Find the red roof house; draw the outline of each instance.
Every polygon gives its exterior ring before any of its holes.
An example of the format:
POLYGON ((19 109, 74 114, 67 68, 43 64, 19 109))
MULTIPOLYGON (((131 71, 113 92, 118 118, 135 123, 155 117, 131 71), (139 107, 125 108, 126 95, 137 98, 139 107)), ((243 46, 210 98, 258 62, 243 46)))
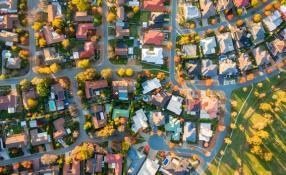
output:
POLYGON ((80 56, 78 57, 83 58, 87 58, 91 57, 95 55, 95 51, 93 50, 95 50, 94 43, 92 42, 86 42, 84 45, 84 51, 80 52, 80 56))
POLYGON ((102 89, 103 88, 108 87, 108 83, 107 80, 100 80, 96 81, 86 81, 85 84, 85 90, 86 98, 88 98, 88 99, 94 96, 96 90, 102 89))
POLYGON ((111 168, 115 169, 114 170, 114 175, 121 175, 122 173, 122 156, 121 158, 120 154, 110 154, 106 155, 106 162, 108 163, 108 167, 111 168))
POLYGON ((147 32, 144 35, 143 43, 146 44, 154 45, 158 46, 162 45, 162 43, 164 40, 164 33, 160 31, 155 30, 151 30, 147 32))
POLYGON ((249 0, 234 0, 234 4, 238 7, 247 6, 249 4, 249 0))
POLYGON ((94 27, 93 23, 82 23, 78 25, 76 36, 77 39, 87 39, 88 35, 88 32, 92 30, 95 30, 95 25, 94 27))
POLYGON ((143 8, 144 10, 157 11, 164 11, 165 9, 164 4, 164 0, 144 0, 143 3, 143 8))

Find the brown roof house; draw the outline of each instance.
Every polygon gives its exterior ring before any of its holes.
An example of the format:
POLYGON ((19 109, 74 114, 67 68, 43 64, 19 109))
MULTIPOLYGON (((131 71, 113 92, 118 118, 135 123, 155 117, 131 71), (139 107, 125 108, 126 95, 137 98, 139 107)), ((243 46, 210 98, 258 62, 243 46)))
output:
POLYGON ((94 104, 93 106, 92 104, 91 110, 93 114, 93 117, 92 118, 95 129, 101 128, 105 126, 107 122, 107 117, 104 111, 104 109, 102 105, 98 105, 94 104))
POLYGON ((98 80, 96 81, 86 81, 85 84, 85 90, 86 98, 89 99, 96 96, 100 95, 100 90, 104 88, 108 87, 108 83, 107 80, 98 80))
POLYGON ((55 31, 52 27, 44 26, 43 28, 43 32, 47 43, 48 45, 51 44, 62 42, 64 40, 64 36, 63 34, 59 34, 55 32, 55 31))
POLYGON ((285 40, 276 39, 274 40, 270 43, 270 47, 273 54, 273 55, 277 56, 278 55, 286 52, 286 44, 285 40))
POLYGON ((55 63, 60 63, 65 61, 63 56, 62 56, 58 53, 56 51, 55 47, 47 47, 49 48, 45 48, 43 49, 44 59, 45 64, 49 65, 55 63))
POLYGON ((95 25, 94 27, 93 23, 81 23, 79 24, 78 25, 76 34, 76 38, 79 39, 88 39, 88 36, 95 34, 95 25))
POLYGON ((262 66, 270 64, 272 59, 271 58, 270 54, 267 52, 268 51, 261 48, 262 47, 258 47, 254 49, 253 50, 252 52, 255 58, 257 66, 262 66))
POLYGON ((7 112, 10 113, 15 113, 17 110, 18 105, 19 107, 19 97, 15 95, 8 95, 6 96, 0 96, 0 111, 5 110, 9 111, 7 112))
POLYGON ((17 55, 16 57, 14 56, 13 55, 10 51, 11 50, 3 50, 2 53, 2 58, 5 59, 6 63, 6 68, 9 69, 20 69, 21 67, 21 60, 17 55))
POLYGON ((50 141, 50 137, 47 132, 43 132, 39 133, 37 127, 36 129, 32 129, 30 132, 31 139, 31 143, 33 146, 49 143, 50 141))
POLYGON ((22 148, 26 146, 27 144, 27 138, 26 134, 22 133, 23 134, 15 134, 7 137, 5 141, 6 147, 7 148, 22 148))
POLYGON ((159 107, 164 108, 168 102, 171 98, 171 94, 166 91, 165 92, 164 90, 160 92, 155 95, 152 95, 152 101, 151 101, 154 105, 159 107))
POLYGON ((64 127, 65 120, 63 119, 65 118, 60 118, 58 119, 54 121, 53 120, 53 124, 56 130, 53 134, 53 138, 56 140, 61 138, 66 135, 66 131, 64 127))
POLYGON ((48 22, 52 22, 56 17, 57 10, 57 6, 54 4, 49 4, 47 7, 48 18, 48 22))
POLYGON ((120 100, 128 100, 130 95, 135 91, 135 82, 132 80, 123 80, 119 81, 112 81, 112 85, 113 93, 114 97, 119 99, 120 100))
POLYGON ((7 29, 9 30, 15 28, 19 26, 19 22, 18 15, 16 14, 6 14, 8 15, 0 16, 0 29, 7 29))
POLYGON ((18 34, 16 33, 11 32, 3 30, 1 30, 0 35, 0 39, 1 41, 10 42, 18 42, 18 34))
POLYGON ((121 175, 122 173, 122 156, 119 154, 109 154, 107 155, 106 156, 106 161, 108 164, 108 168, 113 170, 114 175, 121 175))

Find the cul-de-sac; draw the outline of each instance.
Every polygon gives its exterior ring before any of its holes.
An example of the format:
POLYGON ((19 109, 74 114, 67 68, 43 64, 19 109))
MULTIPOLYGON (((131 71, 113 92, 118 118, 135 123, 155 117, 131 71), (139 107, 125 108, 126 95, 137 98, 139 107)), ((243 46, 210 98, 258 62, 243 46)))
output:
POLYGON ((0 0, 0 175, 286 175, 286 0, 0 0))

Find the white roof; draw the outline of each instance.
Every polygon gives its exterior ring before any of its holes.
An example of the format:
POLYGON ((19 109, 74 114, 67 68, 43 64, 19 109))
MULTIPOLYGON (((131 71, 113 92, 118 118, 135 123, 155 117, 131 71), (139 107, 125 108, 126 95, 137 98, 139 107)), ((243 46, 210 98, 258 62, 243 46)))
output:
POLYGON ((155 78, 151 80, 147 80, 146 82, 142 83, 143 89, 143 94, 145 94, 154 90, 161 87, 161 83, 160 83, 159 79, 155 78))
POLYGON ((274 31, 282 22, 281 16, 278 10, 277 10, 275 11, 274 11, 272 15, 268 16, 267 17, 263 19, 263 21, 269 30, 270 31, 274 31))
POLYGON ((147 158, 139 171, 137 175, 155 175, 159 168, 159 164, 157 162, 153 161, 148 158, 147 158))
POLYGON ((30 127, 35 128, 33 127, 37 127, 37 123, 36 120, 31 120, 29 123, 30 127))
POLYGON ((132 118, 133 120, 132 130, 135 132, 139 132, 137 131, 142 128, 142 129, 146 129, 148 126, 147 122, 147 118, 143 110, 144 109, 139 109, 141 110, 137 110, 135 113, 137 114, 132 118))
POLYGON ((218 40, 220 47, 221 53, 226 53, 234 50, 234 47, 232 39, 231 34, 232 33, 229 32, 225 33, 217 35, 218 40))
POLYGON ((191 19, 200 18, 201 16, 200 12, 197 6, 189 5, 185 5, 184 10, 185 14, 185 18, 187 19, 191 19))
POLYGON ((200 141, 204 141, 209 142, 211 137, 212 137, 213 133, 213 131, 211 129, 211 123, 200 123, 199 139, 200 141))
POLYGON ((206 55, 213 54, 215 53, 215 49, 217 45, 216 42, 214 35, 213 37, 208 37, 204 39, 203 38, 200 42, 200 46, 202 47, 203 51, 204 54, 206 55))
POLYGON ((159 47, 156 47, 152 49, 152 50, 148 48, 142 48, 142 61, 146 61, 147 62, 156 64, 160 64, 160 65, 164 63, 163 58, 163 48, 159 47))
POLYGON ((182 106, 183 98, 179 96, 174 96, 174 94, 171 98, 171 99, 167 107, 168 110, 178 115, 180 115, 182 111, 182 106))

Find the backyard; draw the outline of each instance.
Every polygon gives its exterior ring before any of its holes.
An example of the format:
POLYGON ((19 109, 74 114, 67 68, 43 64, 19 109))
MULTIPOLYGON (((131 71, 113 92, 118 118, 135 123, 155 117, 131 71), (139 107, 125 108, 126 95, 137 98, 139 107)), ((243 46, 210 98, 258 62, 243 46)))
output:
MULTIPOLYGON (((251 174, 266 175, 270 174, 281 175, 286 174, 286 132, 285 127, 286 115, 286 105, 285 101, 286 95, 286 89, 285 72, 278 75, 264 81, 264 82, 253 85, 253 90, 251 86, 233 91, 232 97, 232 128, 234 128, 231 142, 225 152, 220 152, 209 166, 209 167, 205 174, 209 175, 218 174, 222 175, 239 174, 251 174), (268 137, 263 138, 261 137, 262 142, 259 146, 263 150, 256 155, 254 155, 255 151, 249 141, 251 137, 260 131, 265 131, 269 134, 268 137), (265 156, 267 152, 273 155, 270 158, 265 156), (261 106, 267 104, 270 108, 266 109, 261 106), (218 170, 219 161, 223 154, 224 155, 222 159, 218 170), (237 122, 235 126, 233 125, 237 118, 237 122), (233 115, 233 111, 237 113, 237 115, 233 115)), ((221 148, 224 150, 226 145, 221 148)))

